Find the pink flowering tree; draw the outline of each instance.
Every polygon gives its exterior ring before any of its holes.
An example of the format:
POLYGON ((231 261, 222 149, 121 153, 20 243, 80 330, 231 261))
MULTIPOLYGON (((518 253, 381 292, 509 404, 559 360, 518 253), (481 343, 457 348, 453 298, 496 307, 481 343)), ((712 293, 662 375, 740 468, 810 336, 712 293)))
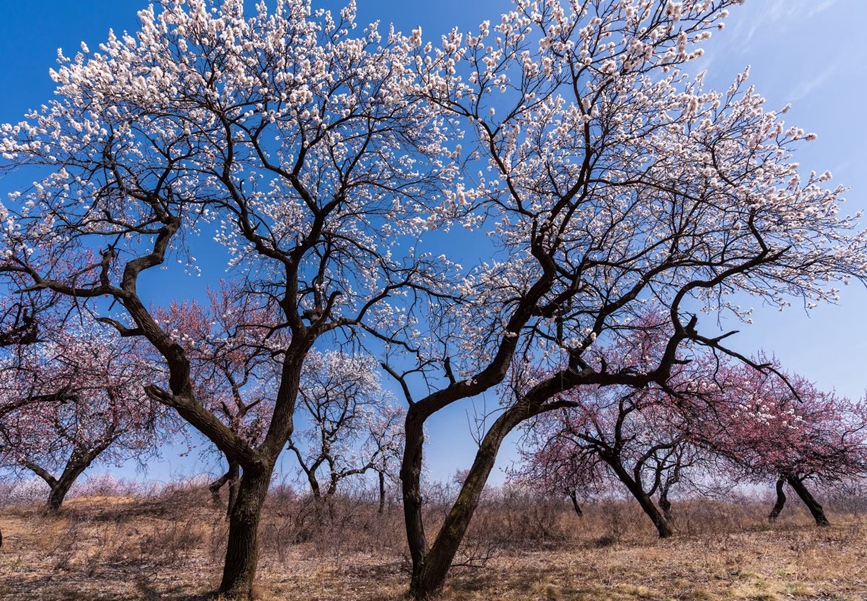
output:
POLYGON ((867 408, 864 401, 856 402, 817 389, 815 385, 801 376, 783 373, 779 368, 774 373, 762 373, 741 365, 726 365, 706 387, 718 386, 720 398, 713 403, 718 409, 713 416, 716 426, 705 431, 707 447, 728 460, 739 478, 758 483, 776 480, 777 501, 769 517, 774 520, 783 509, 786 499, 783 488, 787 482, 807 507, 819 526, 827 526, 829 522, 820 503, 814 498, 807 486, 810 481, 828 484, 867 475, 867 408))
POLYGON ((118 340, 106 327, 89 330, 69 325, 61 330, 41 331, 40 341, 14 348, 6 347, 0 359, 0 466, 9 470, 34 474, 46 482, 50 489, 47 504, 51 511, 59 510, 67 494, 80 475, 95 462, 117 464, 130 459, 141 460, 157 450, 158 444, 171 434, 172 429, 159 405, 145 396, 144 386, 154 381, 154 373, 135 344, 118 340))
MULTIPOLYGON (((251 445, 259 445, 264 437, 268 414, 274 410, 274 398, 280 370, 279 352, 287 345, 285 333, 279 327, 278 314, 273 307, 257 302, 257 298, 223 283, 217 290, 208 290, 208 304, 195 302, 173 302, 168 309, 155 311, 156 320, 177 339, 189 358, 197 396, 204 407, 215 415, 236 435, 251 445)), ((224 486, 228 488, 227 516, 231 516, 237 497, 241 474, 241 464, 226 454, 227 471, 208 486, 215 500, 219 504, 219 492, 224 486)))
POLYGON ((527 466, 523 472, 553 479, 539 481, 539 485, 560 487, 571 496, 583 488, 593 488, 615 479, 626 488, 654 524, 661 538, 673 536, 671 505, 669 496, 672 489, 698 460, 697 449, 688 443, 689 431, 666 401, 667 393, 651 388, 636 391, 611 388, 587 390, 580 398, 568 395, 576 404, 575 408, 561 410, 545 417, 544 424, 535 424, 531 445, 524 450, 527 466), (572 488, 563 488, 564 482, 572 488))
MULTIPOLYGON (((606 483, 617 482, 626 488, 654 524, 661 538, 673 536, 670 496, 672 488, 688 481, 688 472, 710 459, 698 443, 695 430, 708 428, 702 421, 712 414, 703 398, 693 394, 693 382, 698 378, 713 378, 716 362, 711 357, 688 352, 689 346, 683 348, 663 386, 653 382, 640 388, 613 385, 576 387, 560 394, 556 401, 564 406, 555 412, 545 413, 526 426, 527 434, 522 450, 523 466, 518 472, 525 478, 532 475, 538 477, 537 486, 565 492, 574 498, 574 491, 581 488, 598 489, 606 483)), ((649 370, 660 361, 671 335, 665 316, 656 308, 629 324, 630 338, 620 336, 609 348, 599 345, 587 354, 592 360, 605 361, 608 369, 621 370, 628 366, 637 371, 649 370)), ((524 392, 516 386, 512 393, 519 397, 524 392)), ((544 380, 544 374, 536 374, 532 380, 544 380)))
POLYGON ((611 480, 603 462, 596 453, 576 445, 563 443, 559 436, 556 417, 547 416, 535 422, 529 427, 519 451, 521 458, 519 464, 511 469, 508 475, 510 483, 529 490, 541 496, 562 495, 570 499, 574 511, 579 517, 583 517, 582 501, 610 490, 611 480))

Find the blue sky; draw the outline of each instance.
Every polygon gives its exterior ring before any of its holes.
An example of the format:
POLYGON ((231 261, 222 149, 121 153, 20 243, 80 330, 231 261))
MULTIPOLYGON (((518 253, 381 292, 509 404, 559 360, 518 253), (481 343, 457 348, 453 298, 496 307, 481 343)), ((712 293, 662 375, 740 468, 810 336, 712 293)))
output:
MULTIPOLYGON (((751 81, 773 109, 793 104, 788 121, 818 135, 818 140, 800 148, 796 158, 806 171, 831 169, 836 181, 849 187, 847 213, 867 208, 867 120, 863 107, 867 84, 867 40, 862 27, 867 18, 867 2, 856 0, 748 0, 744 6, 733 8, 725 29, 705 44, 706 54, 693 69, 708 69, 708 85, 724 89, 744 66, 751 65, 751 81)), ((28 108, 38 107, 52 97, 53 85, 47 71, 54 66, 58 46, 73 55, 82 40, 93 48, 106 39, 108 29, 134 31, 137 27, 136 12, 146 4, 139 0, 5 0, 0 3, 0 122, 17 121, 28 108)), ((743 330, 730 344, 750 354, 761 348, 776 354, 787 368, 796 370, 825 388, 858 398, 867 387, 867 316, 867 294, 862 287, 854 285, 844 289, 838 306, 821 306, 808 315, 796 305, 781 313, 756 307, 755 325, 722 324, 743 330)), ((420 24, 426 38, 434 40, 457 24, 461 29, 475 28, 482 19, 496 20, 510 6, 507 0, 438 0, 434 2, 401 2, 393 0, 358 0, 360 22, 380 20, 385 29, 390 21, 405 32, 420 24)), ((432 420, 430 427, 430 474, 442 478, 471 460, 472 444, 463 407, 432 420)), ((167 465, 155 467, 153 474, 164 478, 171 469, 167 465)), ((176 464, 181 472, 195 470, 189 460, 176 464)), ((515 453, 507 449, 499 465, 506 465, 515 453)), ((330 1, 319 5, 337 8, 341 3, 330 1)), ((0 181, 0 194, 9 191, 0 181)))

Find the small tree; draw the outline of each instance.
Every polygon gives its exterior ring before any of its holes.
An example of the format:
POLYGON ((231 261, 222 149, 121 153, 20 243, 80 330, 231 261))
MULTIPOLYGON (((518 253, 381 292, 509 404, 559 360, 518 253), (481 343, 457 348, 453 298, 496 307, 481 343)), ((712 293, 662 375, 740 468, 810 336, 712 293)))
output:
MULTIPOLYGON (((208 305, 195 302, 173 302, 167 311, 155 311, 158 321, 176 337, 190 359, 192 372, 200 402, 217 417, 236 435, 251 445, 260 444, 264 436, 268 413, 274 410, 275 388, 279 380, 279 354, 286 344, 285 334, 276 326, 279 322, 275 308, 257 303, 257 297, 243 293, 224 282, 218 290, 208 290, 208 305)), ((240 463, 224 453, 228 466, 227 471, 208 486, 214 499, 219 504, 219 492, 224 486, 228 486, 227 516, 231 516, 237 496, 241 475, 240 463)))
POLYGON ((777 499, 769 517, 774 520, 783 509, 785 502, 784 486, 787 482, 806 505, 819 526, 827 526, 829 522, 822 507, 806 487, 808 481, 831 483, 857 478, 867 473, 867 410, 863 401, 855 403, 831 393, 822 392, 800 375, 787 375, 777 366, 773 372, 762 373, 740 365, 726 365, 717 375, 710 387, 718 386, 720 398, 715 403, 717 409, 712 417, 717 426, 705 430, 707 447, 726 458, 740 477, 758 483, 776 480, 777 499))
POLYGON ((19 348, 6 347, 0 368, 0 466, 8 469, 29 471, 45 481, 50 489, 47 505, 50 510, 58 511, 76 479, 96 461, 117 463, 134 458, 140 461, 150 453, 156 452, 157 444, 171 431, 158 405, 148 400, 144 392, 144 385, 153 381, 154 373, 134 344, 117 341, 105 327, 88 332, 74 326, 66 326, 63 330, 41 331, 40 340, 19 348))
POLYGON ((339 483, 347 478, 375 471, 379 474, 381 507, 384 500, 384 480, 391 458, 401 448, 399 430, 402 424, 403 411, 396 407, 390 394, 381 388, 378 375, 379 365, 372 357, 347 355, 339 351, 329 351, 321 353, 311 353, 305 363, 300 390, 302 415, 307 426, 292 436, 286 445, 295 455, 316 501, 330 500, 337 491, 339 483))
MULTIPOLYGON (((528 425, 527 445, 521 450, 524 459, 523 474, 536 474, 542 478, 539 484, 553 491, 565 481, 573 485, 583 479, 583 485, 600 486, 602 482, 613 479, 626 487, 653 523, 662 539, 673 535, 670 495, 673 487, 686 481, 690 469, 703 462, 702 449, 696 443, 695 429, 704 427, 698 415, 704 415, 704 401, 690 394, 691 384, 697 378, 713 376, 714 362, 703 356, 693 356, 688 360, 680 360, 663 387, 653 383, 639 389, 620 386, 591 386, 575 388, 558 395, 558 401, 570 407, 547 413, 528 425)), ((599 347, 590 352, 614 369, 629 365, 637 371, 647 371, 660 362, 670 335, 660 311, 649 311, 632 325, 632 339, 619 337, 612 348, 599 347)), ((513 393, 519 397, 524 392, 517 386, 513 393)))

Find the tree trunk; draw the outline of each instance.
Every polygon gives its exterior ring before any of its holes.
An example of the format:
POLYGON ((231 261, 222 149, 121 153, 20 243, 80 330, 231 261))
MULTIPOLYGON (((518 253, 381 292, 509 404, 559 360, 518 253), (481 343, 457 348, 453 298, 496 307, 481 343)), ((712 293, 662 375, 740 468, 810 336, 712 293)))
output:
POLYGON ((236 462, 229 461, 229 467, 226 473, 209 485, 209 489, 212 495, 214 503, 219 506, 221 503, 219 492, 224 485, 228 484, 228 498, 226 515, 227 519, 230 517, 236 500, 240 477, 240 465, 236 462))
POLYGON ((239 485, 240 485, 240 465, 236 462, 231 462, 229 468, 227 511, 226 515, 228 520, 230 519, 237 501, 239 485))
POLYGON ((67 480, 59 479, 51 489, 48 497, 47 504, 48 509, 52 512, 56 512, 59 511, 66 496, 75 480, 67 480))
POLYGON ((385 475, 382 471, 378 472, 379 488, 379 501, 378 514, 380 515, 384 514, 385 508, 386 498, 385 475))
POLYGON ((527 408, 515 406, 503 413, 494 423, 483 439, 459 494, 429 551, 418 564, 414 564, 410 592, 415 599, 428 599, 442 588, 448 571, 463 539, 496 459, 502 441, 511 430, 528 416, 527 408))
POLYGON ((659 501, 659 506, 662 511, 662 514, 665 520, 670 524, 674 519, 674 515, 672 511, 672 506, 666 494, 662 493, 664 494, 660 494, 659 501))
POLYGON ((44 480, 51 487, 46 503, 46 507, 49 512, 55 512, 59 511, 71 487, 82 473, 89 467, 96 455, 92 456, 86 453, 74 451, 67 463, 63 472, 59 478, 55 478, 46 470, 35 464, 26 461, 23 465, 44 480))
POLYGON ((640 482, 638 482, 629 475, 617 458, 603 457, 603 459, 612 469, 633 496, 638 502, 642 509, 651 520, 656 528, 660 538, 668 538, 673 536, 674 532, 669 522, 656 506, 653 502, 652 498, 645 492, 640 482))
POLYGON ((410 588, 410 593, 416 596, 418 576, 421 572, 429 549, 424 529, 422 512, 423 500, 421 493, 421 479, 424 433, 423 429, 424 417, 416 411, 417 405, 413 405, 408 409, 405 425, 405 446, 400 475, 402 486, 403 507, 407 540, 412 561, 412 578, 410 588))
POLYGON ((785 505, 787 499, 784 490, 786 479, 781 477, 776 481, 776 501, 768 517, 771 522, 775 521, 782 511, 785 505))
POLYGON ((816 522, 817 526, 824 527, 830 525, 822 507, 810 493, 804 485, 803 480, 795 476, 788 476, 787 481, 808 508, 816 522))
POLYGON ((577 498, 577 494, 575 490, 568 491, 568 495, 571 501, 573 508, 575 512, 579 517, 583 517, 583 512, 578 502, 577 498))
POLYGON ((272 468, 259 464, 244 468, 238 489, 237 498, 229 519, 229 534, 223 575, 219 593, 226 599, 237 601, 249 601, 252 597, 252 590, 258 559, 258 527, 264 502, 270 483, 272 468))

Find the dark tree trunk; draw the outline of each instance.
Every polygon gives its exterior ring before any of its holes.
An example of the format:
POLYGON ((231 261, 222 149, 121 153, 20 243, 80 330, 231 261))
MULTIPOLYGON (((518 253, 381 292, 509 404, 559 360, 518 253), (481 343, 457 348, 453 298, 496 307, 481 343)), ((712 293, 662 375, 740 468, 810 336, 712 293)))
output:
POLYGON ((412 562, 412 579, 409 592, 417 597, 417 579, 424 565, 424 561, 429 549, 424 530, 422 511, 423 502, 420 480, 421 476, 424 433, 423 429, 424 417, 416 411, 417 405, 413 405, 408 409, 405 425, 405 448, 401 469, 402 493, 406 534, 412 562))
POLYGON ((385 510, 386 498, 385 475, 382 471, 378 472, 379 490, 379 501, 378 514, 380 515, 384 514, 385 510))
POLYGON ((226 517, 230 518, 236 504, 237 500, 240 483, 240 465, 237 463, 230 463, 229 471, 230 477, 228 481, 228 491, 227 510, 226 517))
POLYGON ((672 507, 671 503, 668 498, 667 494, 661 493, 659 499, 659 506, 662 511, 663 516, 666 521, 670 524, 674 519, 674 515, 672 511, 672 507))
POLYGON ((782 511, 785 505, 787 499, 784 490, 786 479, 781 477, 776 481, 776 501, 768 517, 771 522, 775 521, 782 511))
POLYGON ((44 480, 51 488, 46 503, 46 507, 49 512, 55 512, 59 511, 70 489, 80 475, 88 468, 95 458, 103 449, 90 453, 79 450, 74 451, 68 460, 63 472, 59 478, 55 478, 43 468, 30 462, 25 462, 23 465, 44 480))
POLYGON ((414 563, 410 592, 415 599, 428 599, 442 588, 448 571, 466 532, 496 459, 500 447, 505 436, 528 415, 527 407, 512 407, 501 415, 494 423, 483 439, 459 494, 428 553, 423 556, 422 561, 414 563))
POLYGON ((808 508, 816 522, 817 526, 823 527, 831 525, 826 516, 822 507, 811 494, 803 484, 803 480, 795 476, 788 476, 787 480, 792 488, 808 508))
POLYGON ((573 508, 575 512, 579 517, 583 517, 583 512, 578 502, 577 495, 575 490, 568 491, 568 495, 571 501, 573 508))
POLYGON ((228 498, 226 515, 227 519, 230 517, 237 498, 238 489, 240 478, 240 465, 236 462, 229 461, 229 467, 226 473, 208 486, 215 504, 219 506, 221 503, 219 492, 222 487, 228 484, 228 498))
POLYGON ((223 576, 219 592, 224 598, 236 601, 247 601, 252 598, 252 589, 258 561, 258 527, 264 502, 270 482, 272 469, 261 465, 245 467, 238 488, 237 498, 229 519, 229 534, 223 576))
POLYGON ((64 500, 76 478, 66 479, 62 477, 57 480, 54 486, 52 486, 48 497, 47 504, 48 509, 52 512, 56 512, 60 510, 64 500))
POLYGON ((660 538, 668 538, 674 535, 673 530, 669 522, 656 506, 651 498, 644 490, 641 483, 632 478, 616 457, 603 457, 603 459, 612 469, 633 496, 638 502, 642 509, 651 520, 656 528, 660 538))

